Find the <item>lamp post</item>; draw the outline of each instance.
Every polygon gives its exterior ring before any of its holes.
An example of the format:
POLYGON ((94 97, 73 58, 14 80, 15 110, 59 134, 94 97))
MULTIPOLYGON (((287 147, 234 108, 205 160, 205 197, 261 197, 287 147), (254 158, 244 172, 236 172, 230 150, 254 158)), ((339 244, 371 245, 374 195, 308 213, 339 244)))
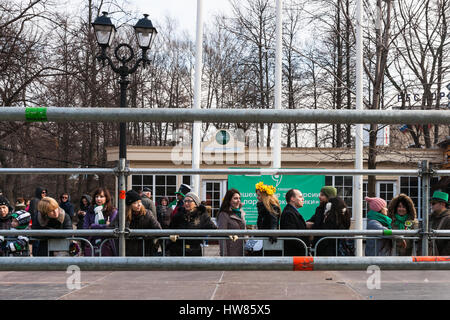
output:
MULTIPOLYGON (((136 72, 142 62, 144 69, 150 61, 147 56, 147 52, 150 48, 157 32, 148 18, 148 14, 144 14, 144 18, 140 19, 134 27, 137 40, 139 46, 142 50, 142 57, 136 60, 135 64, 129 68, 128 64, 133 60, 135 54, 133 49, 129 44, 121 43, 116 46, 114 53, 116 59, 120 62, 120 66, 116 66, 107 54, 107 50, 110 46, 114 37, 116 30, 109 17, 107 12, 102 12, 103 15, 96 18, 92 25, 93 26, 97 42, 101 49, 101 53, 96 58, 103 63, 104 67, 106 62, 116 74, 120 75, 119 83, 120 85, 120 108, 127 108, 127 88, 129 83, 128 76, 136 72), (120 53, 124 50, 124 54, 120 53)), ((126 157, 126 122, 119 124, 120 135, 119 152, 119 173, 118 184, 119 194, 118 198, 119 220, 119 256, 125 256, 125 201, 126 183, 125 179, 126 157)))

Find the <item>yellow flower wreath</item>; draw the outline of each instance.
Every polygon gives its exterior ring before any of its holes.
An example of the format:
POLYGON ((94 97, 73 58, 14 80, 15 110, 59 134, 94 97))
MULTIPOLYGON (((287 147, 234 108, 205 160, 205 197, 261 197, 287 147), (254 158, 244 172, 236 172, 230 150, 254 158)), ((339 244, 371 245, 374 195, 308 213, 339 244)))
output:
POLYGON ((264 183, 262 182, 260 182, 255 185, 256 190, 259 190, 260 192, 264 192, 268 195, 272 195, 275 194, 276 190, 276 188, 274 186, 270 185, 264 185, 264 183))

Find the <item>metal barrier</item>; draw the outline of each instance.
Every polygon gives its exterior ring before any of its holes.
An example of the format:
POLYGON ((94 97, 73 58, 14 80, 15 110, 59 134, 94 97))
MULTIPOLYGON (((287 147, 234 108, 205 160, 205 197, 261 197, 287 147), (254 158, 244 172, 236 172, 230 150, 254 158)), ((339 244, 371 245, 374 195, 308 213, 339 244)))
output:
POLYGON ((335 124, 339 123, 356 124, 394 124, 411 123, 434 124, 450 124, 450 110, 352 110, 290 109, 265 109, 263 113, 257 109, 196 109, 174 108, 81 108, 59 107, 34 108, 12 107, 1 107, 0 112, 0 121, 40 121, 65 122, 69 121, 82 122, 191 122, 197 121, 223 123, 324 123, 335 124), (39 112, 39 117, 34 116, 30 118, 30 114, 35 115, 39 112), (35 110, 38 112, 28 112, 35 110))
MULTIPOLYGON (((445 124, 450 123, 450 111, 446 110, 318 110, 304 109, 286 110, 270 109, 262 111, 253 109, 162 109, 88 108, 63 108, 57 107, 39 108, 3 107, 0 111, 0 121, 51 121, 56 122, 79 121, 87 122, 91 121, 100 122, 192 122, 196 121, 209 122, 246 123, 308 123, 387 124, 410 123, 445 124)), ((67 168, 34 168, 30 169, 16 168, 0 168, 0 174, 115 174, 118 178, 119 191, 124 192, 125 176, 132 174, 182 174, 186 175, 235 174, 281 174, 314 175, 319 174, 359 176, 364 175, 401 175, 418 176, 422 179, 424 223, 422 232, 414 234, 422 237, 422 255, 428 255, 428 241, 438 234, 429 232, 428 222, 430 177, 435 176, 450 176, 450 170, 433 170, 429 167, 428 162, 423 162, 418 170, 359 170, 295 169, 163 169, 131 169, 126 165, 125 158, 120 158, 116 168, 99 168, 93 169, 77 168, 73 169, 67 168)), ((124 198, 120 196, 119 205, 119 230, 115 230, 110 234, 104 233, 103 235, 119 239, 119 255, 125 256, 125 241, 127 236, 138 234, 133 230, 125 231, 125 211, 124 198)), ((346 233, 347 236, 384 236, 364 230, 349 230, 355 233, 346 233)), ((295 237, 301 234, 297 230, 292 233, 280 233, 279 236, 295 237)), ((262 230, 257 230, 263 233, 253 235, 266 236, 271 236, 274 232, 266 233, 262 230)), ((331 232, 323 236, 339 236, 343 235, 331 232)), ((178 230, 174 234, 186 235, 185 230, 178 230)), ((72 231, 65 236, 83 235, 72 231)), ((51 236, 62 235, 54 230, 51 236)), ((36 230, 32 230, 29 235, 38 234, 36 230)), ((246 233, 235 232, 232 234, 241 235, 246 233)), ((311 232, 304 235, 315 235, 311 232)))
POLYGON ((69 266, 76 265, 83 271, 173 271, 177 270, 184 271, 227 271, 246 270, 263 271, 267 270, 290 271, 322 271, 357 270, 366 271, 368 267, 375 265, 382 270, 450 270, 450 257, 95 257, 79 257, 75 258, 65 257, 36 257, 26 258, 19 257, 1 259, 0 271, 66 271, 69 266))

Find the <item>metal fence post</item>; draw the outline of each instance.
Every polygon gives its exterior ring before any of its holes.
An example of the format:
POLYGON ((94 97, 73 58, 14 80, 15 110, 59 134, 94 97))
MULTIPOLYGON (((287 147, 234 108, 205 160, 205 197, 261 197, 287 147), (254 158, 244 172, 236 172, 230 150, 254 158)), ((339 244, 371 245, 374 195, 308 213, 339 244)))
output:
POLYGON ((428 244, 429 240, 429 201, 430 185, 431 171, 429 167, 429 161, 426 160, 421 162, 421 167, 420 174, 422 185, 422 219, 423 217, 422 226, 422 256, 429 256, 428 248, 429 248, 428 244))
POLYGON ((119 160, 118 181, 119 199, 118 203, 119 225, 119 256, 124 257, 126 252, 125 243, 125 212, 126 182, 126 178, 125 174, 126 166, 126 159, 122 158, 119 160))

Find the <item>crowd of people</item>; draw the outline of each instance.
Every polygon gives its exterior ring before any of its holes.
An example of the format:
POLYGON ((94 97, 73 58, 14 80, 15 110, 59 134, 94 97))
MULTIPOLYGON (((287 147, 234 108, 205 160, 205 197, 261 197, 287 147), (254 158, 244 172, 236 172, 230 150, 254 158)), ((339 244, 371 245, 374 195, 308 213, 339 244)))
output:
MULTIPOLYGON (((118 210, 114 207, 109 189, 100 187, 91 196, 86 194, 82 195, 76 211, 68 193, 62 193, 58 201, 48 195, 47 188, 37 187, 34 199, 27 201, 23 198, 17 199, 13 207, 6 197, 0 193, 0 230, 27 230, 100 229, 118 228, 119 224, 118 210)), ((132 189, 126 193, 125 204, 126 229, 218 229, 243 230, 247 228, 240 192, 236 189, 231 189, 226 192, 215 221, 211 216, 211 210, 188 185, 182 184, 176 194, 176 205, 170 206, 168 198, 163 198, 157 206, 151 198, 151 188, 144 188, 140 193, 132 189)), ((286 205, 282 211, 275 187, 259 182, 255 187, 258 213, 256 227, 261 230, 342 230, 349 229, 351 224, 351 213, 343 199, 337 195, 337 189, 331 186, 324 186, 321 190, 319 196, 320 203, 312 217, 305 221, 301 213, 305 201, 302 192, 297 189, 291 189, 285 194, 286 205)), ((97 236, 86 238, 91 243, 72 241, 67 251, 50 251, 47 238, 35 238, 31 240, 25 236, 21 236, 6 238, 0 235, 0 256, 49 256, 59 255, 118 256, 118 240, 97 236)), ((367 222, 367 230, 414 230, 420 228, 414 203, 407 194, 399 194, 388 203, 382 198, 364 198, 368 205, 367 222)), ((155 256, 164 253, 171 256, 202 256, 204 240, 193 239, 181 240, 178 235, 171 235, 169 240, 143 238, 126 238, 126 256, 155 256)), ((347 240, 320 236, 309 237, 303 235, 297 239, 284 240, 284 256, 303 256, 311 254, 312 247, 316 256, 352 255, 354 247, 347 240)), ((420 252, 420 242, 416 245, 412 239, 397 236, 365 239, 365 256, 413 255, 420 252)), ((434 230, 450 230, 449 194, 436 190, 431 199, 431 213, 429 217, 430 228, 434 230)), ((261 248, 257 249, 254 242, 249 249, 246 241, 236 235, 230 235, 228 240, 219 240, 220 256, 261 255, 261 248)), ((437 239, 430 242, 430 255, 450 256, 450 239, 437 239)), ((280 250, 263 250, 266 256, 281 255, 280 250)), ((269 244, 276 244, 278 240, 274 235, 268 238, 269 244)))

